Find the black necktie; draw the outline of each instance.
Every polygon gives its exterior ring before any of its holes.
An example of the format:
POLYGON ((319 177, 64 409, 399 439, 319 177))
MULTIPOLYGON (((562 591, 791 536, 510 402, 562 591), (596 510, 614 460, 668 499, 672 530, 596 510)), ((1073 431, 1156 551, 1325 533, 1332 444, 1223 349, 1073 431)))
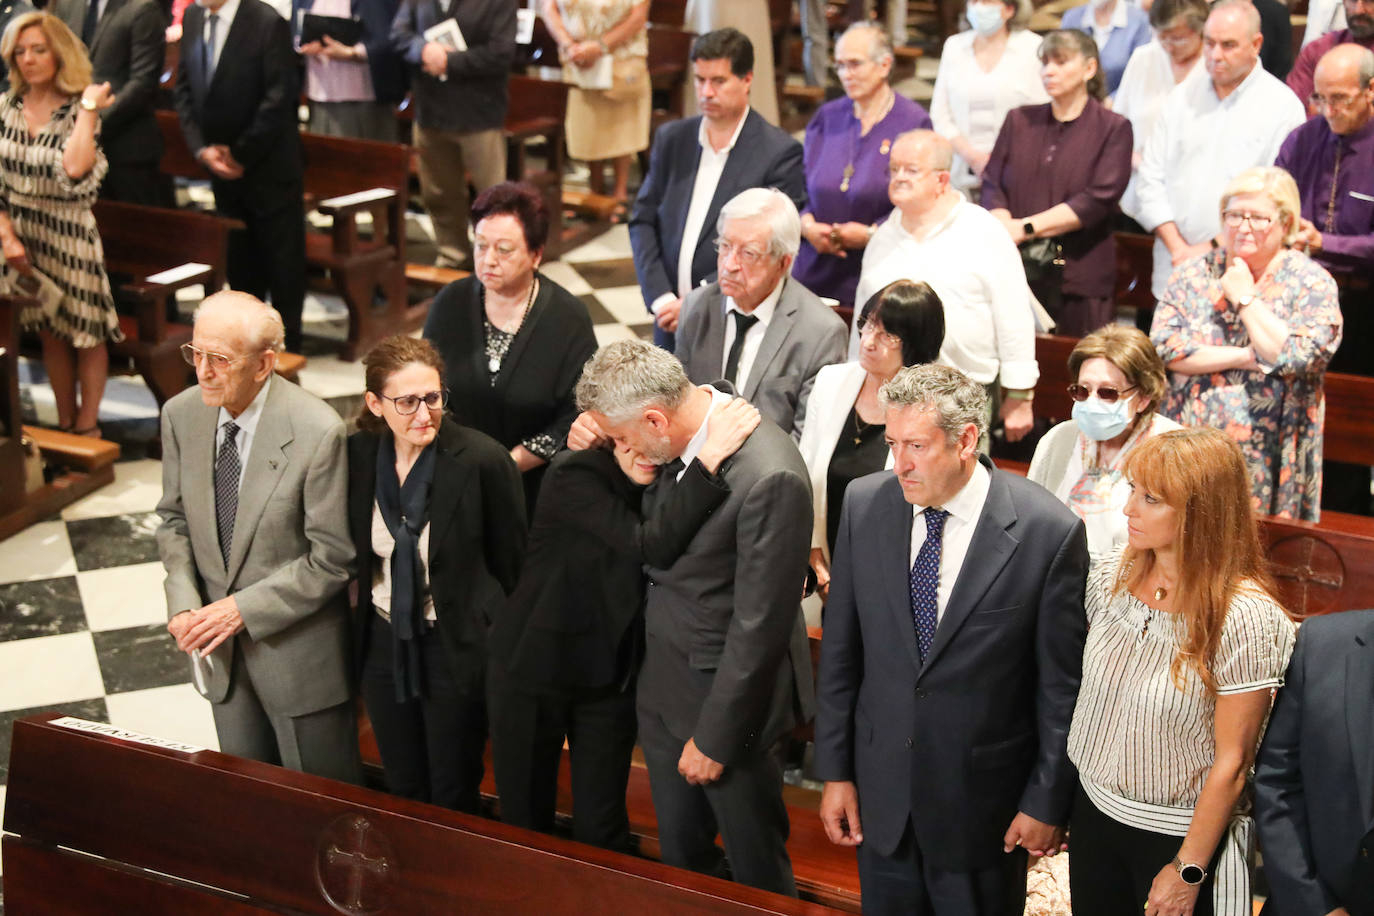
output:
POLYGON ((89 51, 93 39, 99 15, 99 0, 89 0, 88 5, 82 27, 81 38, 89 51))
POLYGON ((239 428, 232 420, 223 425, 225 436, 216 459, 214 484, 218 535, 223 559, 227 570, 232 544, 233 530, 236 514, 241 465, 236 439, 239 428))
POLYGON ((724 373, 724 378, 732 384, 736 383, 740 359, 746 334, 750 327, 760 319, 755 316, 736 311, 731 311, 731 315, 735 322, 735 336, 727 357, 724 373))

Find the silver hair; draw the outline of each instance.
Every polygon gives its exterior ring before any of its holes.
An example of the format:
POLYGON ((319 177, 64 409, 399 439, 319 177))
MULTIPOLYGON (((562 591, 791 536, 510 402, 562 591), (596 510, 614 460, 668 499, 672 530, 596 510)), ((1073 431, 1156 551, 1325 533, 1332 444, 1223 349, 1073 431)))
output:
POLYGON ((884 27, 871 20, 860 20, 854 22, 847 27, 836 42, 837 48, 840 41, 852 33, 865 33, 869 40, 869 48, 868 53, 869 59, 875 62, 881 61, 884 57, 892 58, 894 53, 892 43, 887 31, 884 27))
POLYGON ((1219 0, 1211 6, 1208 18, 1220 12, 1230 9, 1237 10, 1246 22, 1251 37, 1261 34, 1261 17, 1251 0, 1219 0))
POLYGON ((770 225, 769 253, 773 258, 795 257, 799 249, 801 238, 801 222, 796 206, 786 194, 773 187, 756 187, 743 190, 722 207, 717 220, 717 236, 723 235, 727 221, 765 217, 770 225))
POLYGON ((225 309, 239 319, 244 340, 253 352, 270 350, 278 354, 284 353, 284 322, 279 312, 273 307, 249 294, 238 291, 225 290, 205 298, 194 313, 193 321, 199 320, 203 312, 225 309))
POLYGON ((914 408, 931 411, 935 416, 936 425, 942 429, 951 443, 956 443, 967 425, 974 424, 979 440, 986 434, 989 422, 989 397, 985 387, 953 368, 931 363, 904 368, 880 388, 879 397, 884 408, 914 408))
POLYGON ((601 347, 585 365, 575 391, 577 404, 580 410, 598 413, 615 425, 635 419, 647 407, 656 406, 672 411, 681 406, 692 388, 682 364, 670 353, 648 342, 637 340, 621 340, 601 347))
POLYGON ((910 139, 920 144, 927 152, 926 167, 939 171, 950 171, 953 161, 953 148, 948 140, 931 129, 918 128, 903 132, 896 137, 893 144, 910 139))

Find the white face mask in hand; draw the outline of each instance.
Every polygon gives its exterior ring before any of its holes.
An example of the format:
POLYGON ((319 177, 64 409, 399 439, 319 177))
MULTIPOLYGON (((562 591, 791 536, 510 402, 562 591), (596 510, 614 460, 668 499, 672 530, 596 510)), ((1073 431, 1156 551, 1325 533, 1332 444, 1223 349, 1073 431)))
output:
POLYGON ((972 28, 981 35, 989 36, 999 31, 1003 25, 1001 3, 988 3, 977 2, 968 4, 966 11, 966 16, 972 28))
POLYGON ((1094 395, 1081 402, 1075 402, 1072 409, 1072 416, 1083 435, 1095 441, 1106 441, 1114 438, 1122 433, 1130 423, 1132 415, 1129 405, 1134 396, 1120 398, 1111 404, 1106 403, 1094 395))

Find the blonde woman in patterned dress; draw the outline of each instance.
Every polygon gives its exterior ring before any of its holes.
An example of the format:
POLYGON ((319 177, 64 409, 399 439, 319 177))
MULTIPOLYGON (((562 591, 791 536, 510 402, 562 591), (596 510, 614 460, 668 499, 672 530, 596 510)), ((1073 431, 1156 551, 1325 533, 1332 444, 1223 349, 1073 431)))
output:
POLYGON ((9 69, 12 88, 0 98, 0 248, 5 256, 4 280, 8 287, 35 269, 51 279, 64 294, 55 306, 26 308, 20 316, 24 328, 40 334, 45 365, 57 404, 59 428, 98 437, 98 414, 108 369, 106 342, 122 340, 103 260, 103 252, 91 207, 108 166, 96 140, 100 111, 114 102, 109 83, 91 84, 91 66, 81 43, 61 20, 47 13, 32 12, 13 19, 0 42, 0 53, 9 69))
POLYGON ((571 89, 566 118, 566 139, 569 156, 589 162, 591 191, 602 195, 605 191, 603 166, 607 160, 612 164, 615 182, 613 196, 619 203, 616 216, 623 217, 628 199, 628 178, 631 156, 648 148, 651 110, 651 89, 646 66, 648 0, 545 0, 543 15, 566 67, 586 71, 608 54, 612 57, 613 82, 610 89, 571 89))

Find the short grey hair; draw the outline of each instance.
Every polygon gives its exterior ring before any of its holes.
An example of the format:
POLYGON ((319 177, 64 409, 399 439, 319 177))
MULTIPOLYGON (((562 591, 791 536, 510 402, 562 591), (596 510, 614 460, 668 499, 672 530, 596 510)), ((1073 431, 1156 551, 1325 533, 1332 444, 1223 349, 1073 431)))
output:
POLYGON ((788 196, 776 188, 768 187, 756 187, 743 190, 722 207, 717 220, 717 236, 723 235, 727 221, 765 217, 770 225, 769 253, 773 258, 795 257, 799 250, 801 238, 801 222, 796 206, 788 196))
POLYGON ((967 425, 973 424, 980 440, 986 435, 989 423, 989 398, 986 388, 955 369, 932 363, 903 368, 879 390, 880 403, 887 409, 901 409, 911 407, 932 412, 936 423, 945 433, 951 443, 955 443, 967 425))
POLYGON ((926 152, 927 167, 939 171, 950 171, 953 163, 953 148, 949 140, 929 128, 917 128, 900 133, 894 140, 894 144, 910 139, 920 144, 926 152))
POLYGON ((1250 0, 1218 0, 1211 8, 1208 19, 1222 12, 1229 10, 1235 10, 1242 16, 1248 27, 1250 37, 1261 34, 1261 18, 1257 9, 1250 0))
POLYGON ((243 337, 252 352, 270 350, 278 354, 284 353, 284 321, 276 309, 248 293, 225 289, 204 299, 195 311, 193 321, 198 320, 203 313, 224 310, 239 319, 243 337))
POLYGON ((667 351, 642 340, 621 340, 601 347, 585 365, 575 390, 576 401, 580 410, 598 413, 615 425, 636 419, 645 408, 656 406, 672 411, 680 407, 693 388, 681 363, 667 351))
POLYGON ((869 48, 868 53, 869 59, 875 62, 881 61, 885 57, 890 58, 894 56, 893 45, 886 29, 874 21, 868 20, 858 20, 849 25, 844 31, 836 42, 836 47, 845 38, 852 33, 864 33, 869 41, 869 48))

